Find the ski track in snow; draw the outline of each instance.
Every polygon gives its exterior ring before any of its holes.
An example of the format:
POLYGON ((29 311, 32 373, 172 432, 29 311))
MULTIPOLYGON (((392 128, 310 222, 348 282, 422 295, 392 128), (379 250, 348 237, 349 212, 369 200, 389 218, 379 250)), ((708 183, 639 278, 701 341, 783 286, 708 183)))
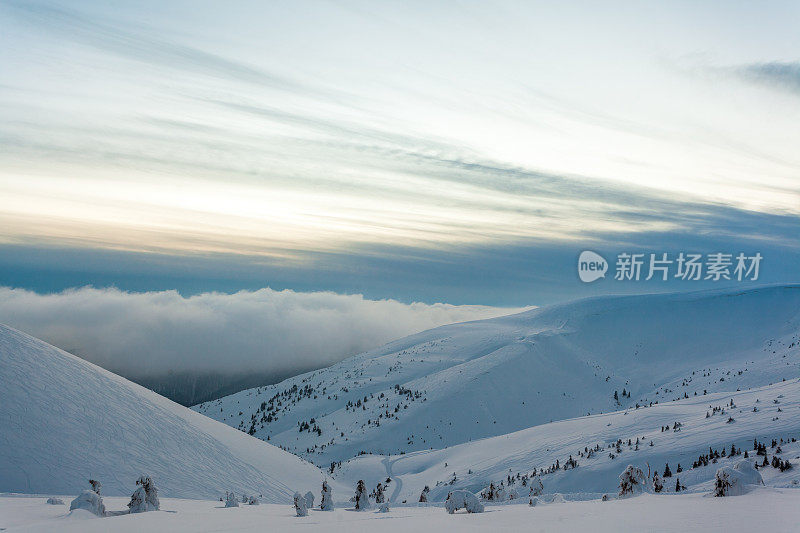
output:
POLYGON ((392 494, 389 500, 392 504, 396 501, 398 497, 401 492, 403 484, 401 477, 394 475, 393 470, 393 465, 398 459, 391 460, 388 456, 381 461, 385 468, 387 477, 391 479, 394 486, 392 494))

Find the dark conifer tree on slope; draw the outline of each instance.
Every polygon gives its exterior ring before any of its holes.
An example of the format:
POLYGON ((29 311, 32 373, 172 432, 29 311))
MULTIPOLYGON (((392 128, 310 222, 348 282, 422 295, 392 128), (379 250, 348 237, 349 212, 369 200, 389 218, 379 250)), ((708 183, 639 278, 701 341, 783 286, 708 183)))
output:
POLYGON ((419 503, 423 503, 427 502, 427 496, 430 491, 429 487, 426 485, 422 491, 419 498, 419 503))

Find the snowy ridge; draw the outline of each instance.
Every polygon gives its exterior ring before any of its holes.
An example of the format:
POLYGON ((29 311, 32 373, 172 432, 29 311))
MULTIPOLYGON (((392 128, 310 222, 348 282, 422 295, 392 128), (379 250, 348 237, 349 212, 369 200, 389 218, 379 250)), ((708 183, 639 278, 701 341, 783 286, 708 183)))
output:
POLYGON ((90 476, 103 482, 103 494, 131 495, 135 480, 144 472, 154 477, 163 497, 216 498, 226 490, 254 494, 261 493, 267 502, 287 502, 297 487, 317 488, 326 476, 314 466, 275 447, 209 419, 118 376, 19 331, 0 325, 0 381, 3 385, 0 415, 0 492, 75 494, 85 487, 90 476))
POLYGON ((396 341, 381 348, 351 358, 329 368, 297 376, 276 385, 252 389, 193 407, 198 411, 303 456, 323 467, 365 453, 389 455, 444 448, 559 420, 672 400, 680 397, 760 386, 796 376, 800 359, 800 285, 691 293, 592 298, 493 319, 444 326, 396 341))

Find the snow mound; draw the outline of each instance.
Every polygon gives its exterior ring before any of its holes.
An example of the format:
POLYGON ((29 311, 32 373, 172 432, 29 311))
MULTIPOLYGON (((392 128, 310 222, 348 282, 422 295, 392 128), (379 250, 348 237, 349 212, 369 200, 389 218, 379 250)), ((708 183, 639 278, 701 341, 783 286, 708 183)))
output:
POLYGON ((105 507, 101 497, 94 491, 86 489, 81 492, 70 504, 70 511, 79 510, 84 510, 89 512, 96 516, 105 516, 105 507))
POLYGON ((731 467, 723 467, 717 470, 715 478, 714 496, 722 497, 727 496, 739 496, 747 493, 753 486, 765 484, 760 473, 755 468, 752 462, 748 460, 743 460, 731 467))
POLYGON ((0 381, 3 385, 0 418, 3 436, 0 440, 0 492, 76 494, 89 478, 102 480, 104 495, 129 496, 142 471, 150 473, 164 495, 171 497, 216 499, 227 487, 239 492, 260 493, 267 502, 285 502, 293 493, 286 484, 317 487, 326 476, 315 467, 280 449, 192 411, 133 383, 17 330, 0 325, 0 381))
POLYGON ((448 514, 453 514, 458 510, 463 508, 469 513, 480 513, 484 512, 484 507, 476 495, 466 490, 457 490, 449 493, 445 502, 445 508, 448 514))

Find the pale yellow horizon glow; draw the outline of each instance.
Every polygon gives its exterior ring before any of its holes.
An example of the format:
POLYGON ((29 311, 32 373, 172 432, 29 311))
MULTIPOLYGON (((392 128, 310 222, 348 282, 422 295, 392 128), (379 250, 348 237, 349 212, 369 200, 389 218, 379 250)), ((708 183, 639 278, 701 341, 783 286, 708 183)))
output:
POLYGON ((714 6, 629 7, 619 16, 588 7, 503 3, 503 10, 480 5, 451 8, 418 5, 425 18, 392 4, 356 9, 322 3, 306 10, 296 6, 252 5, 238 7, 175 5, 12 5, 0 14, 11 22, 0 42, 8 53, 0 79, 0 243, 57 245, 168 253, 233 253, 299 262, 306 252, 339 253, 382 246, 436 248, 539 241, 572 241, 646 233, 693 232, 696 224, 725 235, 731 214, 800 217, 800 92, 787 74, 761 66, 783 60, 799 39, 789 16, 776 18, 769 29, 747 26, 755 7, 728 7, 739 22, 722 23, 714 6))

